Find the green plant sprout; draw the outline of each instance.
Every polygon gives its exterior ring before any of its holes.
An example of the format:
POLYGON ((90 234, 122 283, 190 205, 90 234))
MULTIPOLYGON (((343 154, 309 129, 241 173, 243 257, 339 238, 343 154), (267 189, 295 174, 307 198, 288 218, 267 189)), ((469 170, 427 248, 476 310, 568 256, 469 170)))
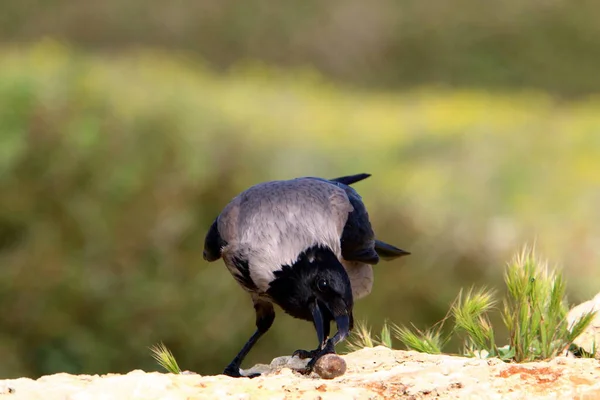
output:
POLYGON ((157 361, 160 366, 164 368, 167 372, 175 374, 181 374, 181 370, 174 356, 168 348, 161 342, 160 344, 152 346, 150 349, 152 353, 153 358, 157 361))

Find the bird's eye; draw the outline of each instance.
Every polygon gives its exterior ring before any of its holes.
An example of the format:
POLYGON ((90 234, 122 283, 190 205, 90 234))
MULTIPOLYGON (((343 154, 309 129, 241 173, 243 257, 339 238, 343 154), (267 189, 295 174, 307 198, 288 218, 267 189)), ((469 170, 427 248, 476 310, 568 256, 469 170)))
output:
POLYGON ((328 282, 324 279, 319 279, 317 282, 317 287, 321 292, 325 292, 328 288, 328 282))

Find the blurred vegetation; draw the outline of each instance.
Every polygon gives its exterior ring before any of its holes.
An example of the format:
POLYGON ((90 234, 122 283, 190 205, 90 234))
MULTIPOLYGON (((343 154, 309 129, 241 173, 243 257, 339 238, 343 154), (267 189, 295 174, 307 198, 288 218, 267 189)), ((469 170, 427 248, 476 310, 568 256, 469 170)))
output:
POLYGON ((375 2, 352 0, 278 2, 263 0, 181 0, 170 2, 154 0, 105 0, 100 2, 92 0, 4 0, 0 17, 0 38, 5 41, 32 41, 44 36, 60 38, 88 49, 122 50, 137 46, 153 46, 195 52, 203 57, 215 68, 222 69, 237 65, 240 59, 260 60, 281 66, 313 66, 334 79, 360 85, 388 88, 403 88, 435 83, 441 85, 478 88, 540 88, 562 96, 584 95, 600 91, 600 23, 600 3, 594 0, 507 0, 499 1, 457 0, 382 0, 375 2))
MULTIPOLYGON (((496 285, 502 281, 503 261, 524 243, 536 239, 536 249, 566 267, 571 302, 585 300, 598 291, 600 200, 600 98, 592 97, 567 103, 542 92, 526 91, 441 90, 426 87, 404 92, 359 89, 335 84, 309 69, 281 70, 254 63, 241 64, 227 73, 217 74, 190 53, 138 49, 124 54, 82 52, 49 40, 30 45, 6 45, 0 51, 0 302, 2 309, 0 331, 0 377, 34 376, 58 372, 87 373, 126 372, 137 368, 157 370, 147 348, 162 341, 175 355, 182 370, 219 374, 254 330, 254 312, 249 297, 238 287, 221 262, 209 265, 202 260, 202 245, 206 229, 225 204, 240 191, 260 181, 310 175, 328 177, 369 171, 374 176, 355 186, 363 196, 379 237, 412 252, 410 257, 377 266, 374 293, 356 304, 356 318, 378 325, 384 318, 425 328, 441 318, 461 286, 475 284, 496 285)), ((244 367, 316 344, 313 326, 278 312, 273 328, 250 353, 244 367)))

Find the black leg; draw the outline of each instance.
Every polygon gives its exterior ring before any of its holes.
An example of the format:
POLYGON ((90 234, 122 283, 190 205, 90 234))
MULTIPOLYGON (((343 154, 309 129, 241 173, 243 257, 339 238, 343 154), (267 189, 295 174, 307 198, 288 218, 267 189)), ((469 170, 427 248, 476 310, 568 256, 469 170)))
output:
POLYGON ((292 355, 292 357, 297 356, 301 359, 305 359, 312 358, 320 352, 325 345, 330 333, 330 323, 334 318, 326 307, 321 307, 317 304, 315 304, 312 309, 313 319, 313 324, 317 333, 317 336, 319 343, 316 349, 309 351, 300 349, 295 351, 292 355))
MULTIPOLYGON (((275 316, 273 305, 270 303, 259 299, 253 298, 255 311, 256 311, 256 325, 257 329, 233 360, 224 370, 224 374, 233 377, 241 377, 240 368, 243 361, 246 356, 262 335, 270 329, 274 320, 275 316)), ((247 377, 251 378, 261 375, 259 374, 252 374, 247 377)))

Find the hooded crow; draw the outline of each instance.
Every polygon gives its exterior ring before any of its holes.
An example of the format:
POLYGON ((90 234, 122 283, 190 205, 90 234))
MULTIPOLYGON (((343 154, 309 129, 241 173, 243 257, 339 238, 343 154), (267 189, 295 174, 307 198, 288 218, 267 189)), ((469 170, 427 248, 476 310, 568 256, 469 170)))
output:
POLYGON ((313 322, 319 343, 315 351, 297 350, 292 354, 304 359, 311 358, 307 366, 307 372, 311 371, 318 358, 329 353, 335 353, 335 345, 346 338, 353 327, 353 302, 369 294, 373 283, 373 266, 382 260, 392 260, 410 253, 376 239, 362 198, 350 185, 367 178, 371 174, 358 174, 329 180, 315 177, 303 177, 294 179, 264 182, 251 187, 232 199, 212 224, 205 238, 203 257, 207 261, 212 262, 222 258, 227 268, 242 288, 249 292, 256 312, 256 330, 234 359, 224 370, 224 374, 234 377, 242 376, 240 369, 243 360, 262 335, 270 329, 275 317, 274 304, 293 317, 313 322), (336 321, 338 332, 329 339, 331 321, 336 321))

